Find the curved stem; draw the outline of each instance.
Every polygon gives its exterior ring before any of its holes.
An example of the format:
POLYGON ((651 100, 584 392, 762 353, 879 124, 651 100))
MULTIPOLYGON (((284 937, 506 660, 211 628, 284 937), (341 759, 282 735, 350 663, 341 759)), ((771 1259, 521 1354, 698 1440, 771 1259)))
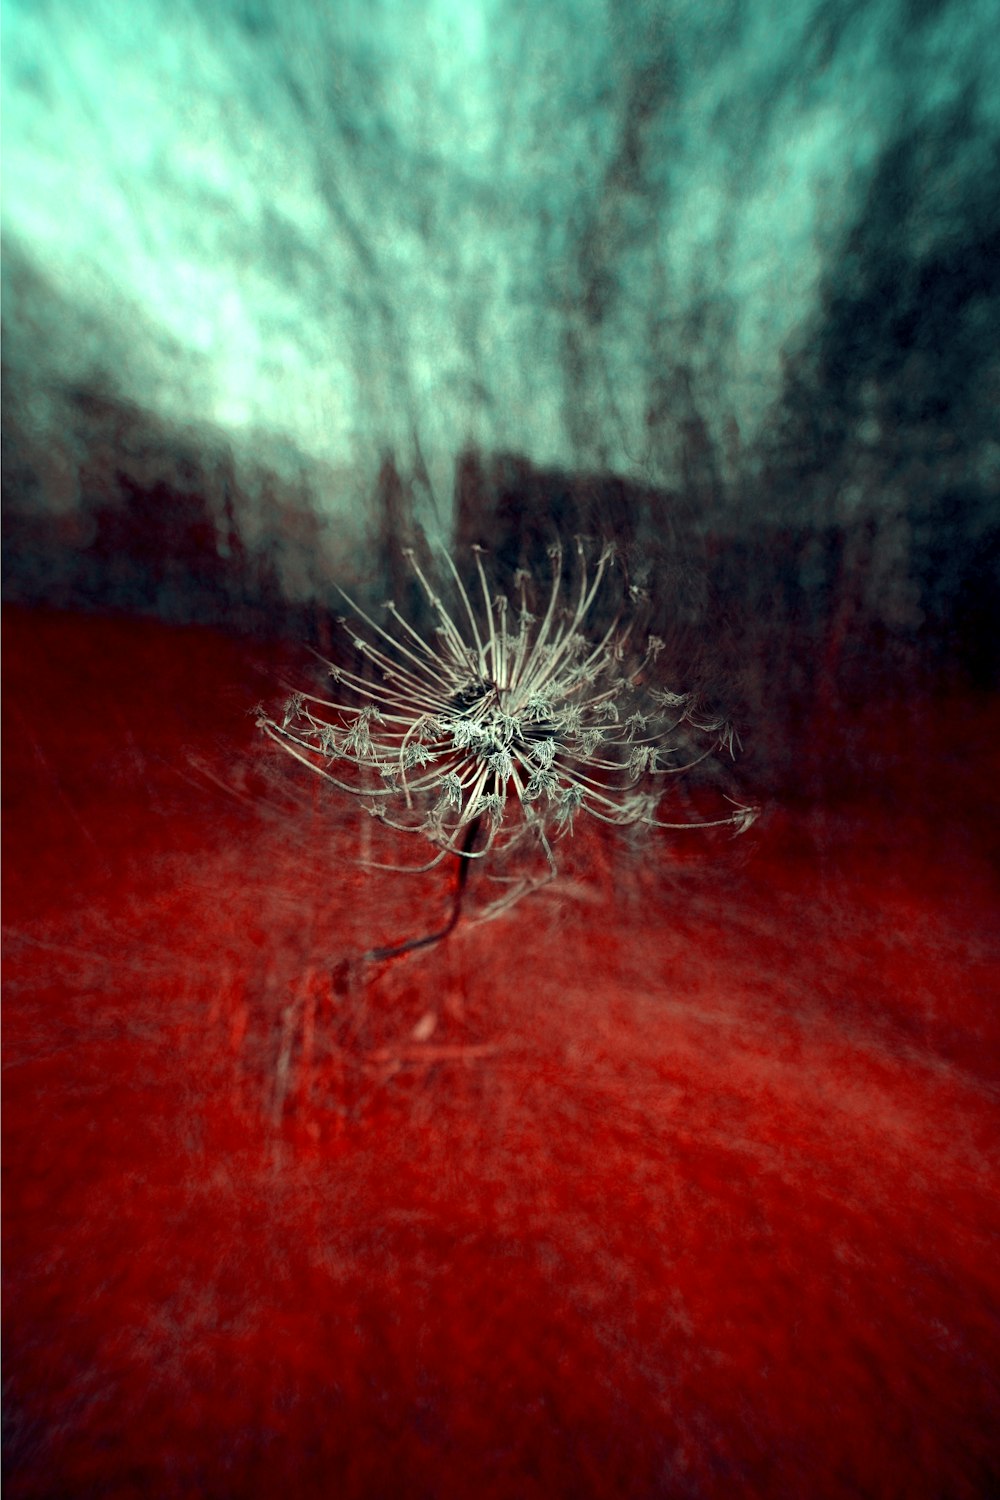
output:
POLYGON ((460 848, 456 855, 458 865, 452 910, 447 923, 439 930, 420 938, 411 939, 399 944, 372 949, 361 956, 366 960, 381 961, 393 958, 443 940, 454 930, 460 918, 465 890, 467 883, 473 846, 481 824, 481 818, 473 818, 467 826, 460 848))

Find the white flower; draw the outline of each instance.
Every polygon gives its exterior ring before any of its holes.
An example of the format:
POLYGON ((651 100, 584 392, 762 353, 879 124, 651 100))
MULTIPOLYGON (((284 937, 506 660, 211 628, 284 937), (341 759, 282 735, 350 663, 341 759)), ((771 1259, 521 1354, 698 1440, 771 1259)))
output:
POLYGON ((477 859, 528 825, 553 864, 549 838, 571 831, 577 812, 616 826, 640 823, 651 827, 730 826, 742 833, 756 813, 734 802, 735 811, 701 824, 669 821, 658 814, 670 778, 721 748, 732 753, 739 741, 730 725, 693 707, 688 695, 644 683, 664 644, 657 636, 636 641, 625 588, 613 624, 594 627, 594 616, 612 617, 604 599, 615 554, 608 546, 591 566, 578 539, 576 583, 564 592, 562 547, 553 547, 551 575, 542 587, 523 569, 515 574, 509 596, 490 589, 480 549, 473 549, 478 589, 467 590, 450 556, 443 557, 455 593, 453 606, 446 604, 412 550, 405 555, 437 623, 423 633, 390 602, 388 629, 343 594, 355 617, 348 633, 360 662, 327 664, 339 696, 333 700, 296 691, 276 719, 263 715, 257 722, 290 754, 340 789, 365 799, 365 805, 394 828, 418 833, 446 853, 477 859))
POLYGON ((528 752, 532 759, 545 769, 552 766, 557 748, 555 739, 546 738, 532 742, 528 747, 528 752))
POLYGON ((416 741, 406 746, 401 752, 401 761, 403 769, 411 769, 417 767, 422 767, 435 761, 438 757, 433 752, 429 751, 423 743, 416 741))
POLYGON ((449 773, 444 776, 441 785, 441 795, 442 801, 446 807, 461 809, 462 805, 462 785, 458 776, 453 773, 449 773))

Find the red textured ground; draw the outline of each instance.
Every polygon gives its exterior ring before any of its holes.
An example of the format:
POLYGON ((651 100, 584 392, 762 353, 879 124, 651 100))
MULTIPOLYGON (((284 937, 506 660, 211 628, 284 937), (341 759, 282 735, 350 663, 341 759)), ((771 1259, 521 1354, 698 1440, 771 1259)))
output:
POLYGON ((987 848, 995 708, 956 699, 880 729, 886 773, 867 798, 770 808, 752 834, 679 862, 665 842, 639 863, 615 837, 577 835, 563 880, 492 924, 463 924, 448 943, 332 986, 330 972, 364 947, 426 931, 446 910, 444 882, 357 872, 366 834, 350 811, 316 798, 291 763, 258 744, 248 707, 269 693, 283 655, 194 628, 11 611, 6 622, 5 1014, 6 1462, 10 1497, 553 1497, 984 1497, 998 1481, 998 1391, 996 880, 987 848))

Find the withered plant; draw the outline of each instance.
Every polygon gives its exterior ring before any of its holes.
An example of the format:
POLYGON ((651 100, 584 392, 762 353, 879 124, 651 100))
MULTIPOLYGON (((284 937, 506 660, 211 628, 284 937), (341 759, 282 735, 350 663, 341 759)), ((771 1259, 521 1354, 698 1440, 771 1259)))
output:
POLYGON ((368 955, 385 958, 441 939, 458 921, 470 865, 528 837, 543 851, 547 870, 539 879, 523 880, 485 914, 493 915, 558 872, 553 847, 583 814, 617 827, 642 826, 673 831, 729 826, 738 834, 753 822, 755 810, 730 799, 726 811, 708 819, 663 815, 672 781, 720 752, 733 756, 738 742, 731 724, 701 708, 696 698, 658 680, 663 640, 644 631, 641 590, 620 587, 617 607, 608 608, 608 584, 615 562, 615 548, 605 545, 593 565, 580 538, 576 542, 575 578, 565 583, 563 547, 549 548, 550 577, 542 588, 527 570, 517 570, 508 589, 491 590, 481 548, 473 548, 476 583, 468 589, 448 552, 443 559, 455 593, 451 608, 411 548, 405 555, 431 613, 431 629, 420 629, 390 599, 381 624, 340 589, 353 617, 343 620, 354 646, 353 666, 325 663, 334 688, 331 696, 296 690, 278 718, 261 713, 258 724, 283 750, 340 791, 360 799, 365 810, 393 831, 416 835, 436 852, 418 865, 377 867, 427 873, 450 856, 459 861, 451 920, 440 931, 368 955))

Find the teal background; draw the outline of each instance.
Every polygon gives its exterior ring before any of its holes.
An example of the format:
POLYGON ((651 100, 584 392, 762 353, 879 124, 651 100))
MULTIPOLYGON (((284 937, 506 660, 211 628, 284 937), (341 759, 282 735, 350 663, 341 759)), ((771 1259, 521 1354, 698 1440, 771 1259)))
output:
MULTIPOLYGON (((582 0, 374 3, 7 0, 3 13, 3 279, 8 586, 30 597, 59 595, 56 551, 93 548, 96 510, 140 496, 151 514, 195 493, 223 553, 241 544, 265 559, 285 597, 312 598, 329 576, 363 572, 374 529, 414 519, 433 538, 453 535, 459 456, 480 456, 483 506, 496 504, 500 458, 576 484, 609 475, 666 499, 675 532, 754 537, 761 527, 875 528, 867 603, 888 630, 914 630, 975 571, 994 558, 999 474, 1000 36, 993 0, 750 0, 715 3, 582 0)), ((526 503, 544 510, 552 487, 543 479, 526 503)))

